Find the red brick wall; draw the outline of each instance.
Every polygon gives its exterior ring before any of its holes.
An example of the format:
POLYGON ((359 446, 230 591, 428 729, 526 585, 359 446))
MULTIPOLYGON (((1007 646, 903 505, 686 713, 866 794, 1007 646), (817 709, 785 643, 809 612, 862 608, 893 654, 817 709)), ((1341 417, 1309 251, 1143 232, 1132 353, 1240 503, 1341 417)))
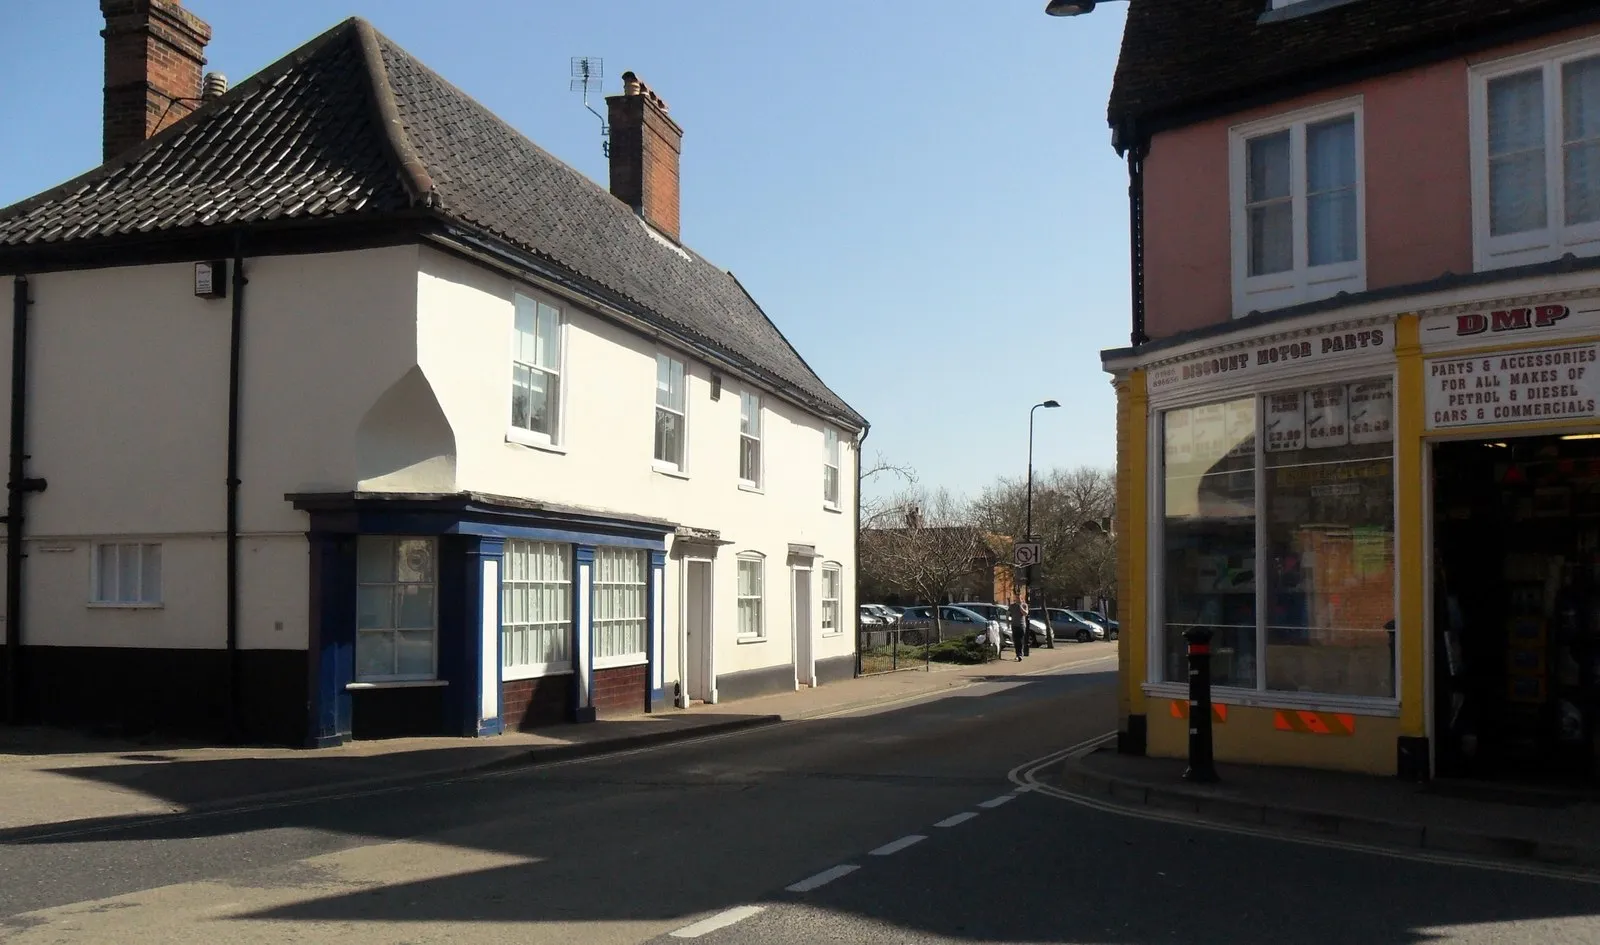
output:
POLYGON ((594 701, 597 711, 602 714, 621 715, 641 713, 646 710, 646 690, 648 665, 639 665, 594 671, 594 701))
POLYGON ((572 703, 572 674, 502 682, 502 716, 506 731, 523 730, 567 721, 569 709, 572 703))
POLYGON ((105 61, 103 155, 108 161, 195 110, 201 89, 204 47, 212 36, 209 25, 181 6, 181 0, 100 0, 105 22, 105 61))
POLYGON ((675 240, 680 239, 680 160, 682 129, 646 94, 624 95, 607 97, 610 122, 610 191, 619 199, 638 209, 650 224, 675 240))

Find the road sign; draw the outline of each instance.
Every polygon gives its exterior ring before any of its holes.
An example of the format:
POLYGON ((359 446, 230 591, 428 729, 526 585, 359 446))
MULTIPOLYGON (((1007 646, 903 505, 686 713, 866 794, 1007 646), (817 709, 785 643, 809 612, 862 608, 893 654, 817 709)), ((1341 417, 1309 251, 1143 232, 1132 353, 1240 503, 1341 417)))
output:
POLYGON ((1014 564, 1018 567, 1029 567, 1039 563, 1041 559, 1041 544, 1037 542, 1020 542, 1015 545, 1014 554, 1014 564))

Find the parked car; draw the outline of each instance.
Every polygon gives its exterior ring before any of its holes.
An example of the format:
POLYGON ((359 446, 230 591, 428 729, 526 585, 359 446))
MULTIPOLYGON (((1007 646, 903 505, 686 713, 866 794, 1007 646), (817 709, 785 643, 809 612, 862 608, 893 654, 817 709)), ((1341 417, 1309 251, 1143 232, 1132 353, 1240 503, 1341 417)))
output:
POLYGON ((893 627, 897 626, 901 620, 900 612, 886 605, 869 603, 860 605, 863 611, 869 610, 880 618, 886 626, 893 627))
MULTIPOLYGON (((943 624, 946 638, 969 637, 986 635, 994 621, 983 615, 963 606, 955 605, 944 605, 937 608, 939 622, 943 624)), ((907 607, 902 615, 901 630, 926 630, 931 641, 935 625, 935 608, 931 606, 907 607)), ((1010 640, 1010 634, 1004 623, 998 625, 1003 646, 1010 640)))
POLYGON ((1103 640, 1107 638, 1107 632, 1104 627, 1084 619, 1074 612, 1063 608, 1048 608, 1047 612, 1053 633, 1059 638, 1063 637, 1074 639, 1080 642, 1089 642, 1093 640, 1103 640))
MULTIPOLYGON (((1009 610, 1005 605, 975 602, 960 602, 952 606, 969 609, 989 619, 997 620, 1006 631, 1006 642, 1010 639, 1010 621, 1009 610)), ((1049 632, 1044 622, 1039 618, 1030 616, 1028 623, 1029 627, 1029 641, 1031 646, 1042 646, 1046 641, 1046 636, 1049 632)))
POLYGON ((885 619, 869 605, 858 605, 858 624, 863 627, 882 627, 886 625, 885 619))
POLYGON ((1076 617, 1100 627, 1104 630, 1107 639, 1114 640, 1118 638, 1120 625, 1117 621, 1109 619, 1097 612, 1091 611, 1073 611, 1076 617))

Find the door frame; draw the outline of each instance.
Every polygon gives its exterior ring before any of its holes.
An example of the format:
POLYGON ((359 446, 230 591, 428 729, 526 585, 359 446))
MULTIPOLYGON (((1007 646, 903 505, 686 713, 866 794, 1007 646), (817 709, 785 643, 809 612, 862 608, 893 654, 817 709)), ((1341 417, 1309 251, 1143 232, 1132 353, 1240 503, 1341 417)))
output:
POLYGON ((689 662, 690 658, 689 633, 689 610, 691 573, 696 565, 705 565, 703 605, 705 609, 705 631, 700 660, 706 686, 705 704, 716 704, 718 700, 715 669, 715 562, 713 558, 698 556, 685 556, 681 560, 678 655, 680 688, 678 702, 679 708, 687 708, 693 696, 690 690, 689 662))
POLYGON ((814 578, 815 570, 810 563, 790 565, 790 575, 789 590, 791 602, 791 659, 797 691, 803 684, 809 688, 816 688, 816 630, 815 609, 812 605, 814 595, 814 578), (807 627, 803 628, 799 619, 801 600, 795 590, 802 572, 806 575, 806 600, 807 627), (805 645, 803 651, 801 645, 802 628, 805 632, 805 645), (802 676, 802 658, 807 668, 802 676))

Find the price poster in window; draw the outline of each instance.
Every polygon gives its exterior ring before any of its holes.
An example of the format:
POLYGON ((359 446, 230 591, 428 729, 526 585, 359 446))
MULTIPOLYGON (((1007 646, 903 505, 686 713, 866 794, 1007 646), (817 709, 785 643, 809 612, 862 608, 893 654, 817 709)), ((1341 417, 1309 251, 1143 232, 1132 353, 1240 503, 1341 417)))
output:
POLYGON ((1350 385, 1348 398, 1349 432, 1349 443, 1356 445, 1388 442, 1393 439, 1393 394, 1390 380, 1386 379, 1350 385))
POLYGON ((1191 411, 1184 409, 1167 411, 1164 418, 1165 456, 1166 464, 1169 469, 1186 467, 1193 461, 1193 446, 1191 420, 1191 411))
POLYGON ((1343 384, 1336 386, 1312 388, 1305 393, 1306 434, 1307 446, 1311 448, 1327 448, 1347 445, 1349 441, 1346 388, 1343 384))
POLYGON ((1224 404, 1212 404, 1193 408, 1192 432, 1193 448, 1196 459, 1208 465, 1223 457, 1229 447, 1227 440, 1227 422, 1224 404))
POLYGON ((1254 455, 1255 413, 1255 400, 1251 398, 1231 402, 1225 405, 1226 415, 1226 435, 1229 448, 1227 456, 1233 457, 1254 455))
POLYGON ((1267 396, 1266 421, 1266 451, 1271 452, 1292 451, 1304 448, 1306 429, 1303 396, 1300 392, 1280 393, 1267 396))

